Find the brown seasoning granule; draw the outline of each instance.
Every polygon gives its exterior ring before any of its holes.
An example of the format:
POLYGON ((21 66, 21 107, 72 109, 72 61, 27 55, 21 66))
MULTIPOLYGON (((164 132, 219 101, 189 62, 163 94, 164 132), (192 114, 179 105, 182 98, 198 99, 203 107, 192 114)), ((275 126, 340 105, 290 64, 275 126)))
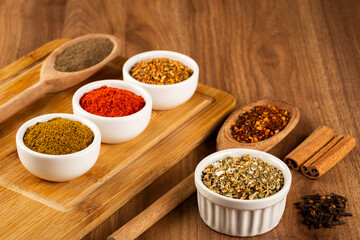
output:
POLYGON ((191 77, 193 73, 193 70, 182 63, 178 61, 167 58, 152 58, 154 59, 149 59, 145 61, 141 61, 133 66, 133 67, 130 71, 130 75, 135 79, 141 82, 149 84, 160 85, 165 85, 179 83, 191 77))

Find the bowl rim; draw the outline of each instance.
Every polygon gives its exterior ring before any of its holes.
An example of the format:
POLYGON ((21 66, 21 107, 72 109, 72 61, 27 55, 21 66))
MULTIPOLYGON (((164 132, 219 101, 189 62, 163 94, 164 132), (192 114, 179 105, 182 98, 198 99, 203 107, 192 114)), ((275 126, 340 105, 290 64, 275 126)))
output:
POLYGON ((287 165, 277 157, 266 152, 261 151, 252 149, 240 148, 232 148, 218 151, 209 155, 200 161, 197 166, 195 170, 195 184, 197 189, 201 188, 200 190, 206 193, 206 195, 213 197, 215 199, 219 200, 223 203, 232 204, 237 204, 254 205, 258 204, 262 205, 266 204, 275 203, 279 201, 286 196, 290 189, 291 184, 292 180, 292 176, 290 171, 287 165), (284 185, 282 189, 278 192, 266 198, 249 200, 250 199, 236 199, 228 197, 215 193, 205 186, 201 179, 202 173, 205 167, 215 162, 223 159, 227 157, 236 157, 246 155, 244 154, 249 154, 254 157, 259 158, 269 163, 278 169, 282 171, 284 178, 284 185), (261 157, 253 155, 261 155, 261 157))
POLYGON ((163 89, 165 90, 170 88, 179 87, 190 84, 194 81, 198 80, 199 71, 199 67, 196 61, 192 58, 184 54, 178 52, 166 50, 151 50, 153 51, 148 51, 137 54, 131 57, 124 63, 122 71, 124 80, 127 81, 127 80, 140 85, 147 88, 152 89, 163 89), (170 59, 179 61, 193 70, 193 74, 188 78, 178 83, 162 85, 151 84, 142 82, 137 80, 131 76, 129 72, 135 64, 141 61, 153 58, 157 58, 159 57, 165 57, 170 59), (172 59, 172 57, 179 58, 177 59, 172 59))
POLYGON ((31 119, 30 119, 21 125, 16 134, 16 142, 20 148, 28 153, 40 158, 46 159, 50 159, 54 161, 63 161, 63 159, 71 157, 72 158, 82 154, 89 151, 93 151, 101 141, 101 133, 97 125, 90 120, 86 118, 72 114, 66 113, 51 113, 49 114, 40 115, 31 119), (65 118, 74 121, 78 121, 82 124, 85 125, 90 128, 90 129, 94 134, 94 138, 92 143, 88 146, 80 151, 68 154, 60 155, 54 155, 37 152, 29 148, 25 145, 23 141, 23 137, 27 129, 32 126, 39 122, 46 122, 57 117, 65 118))
POLYGON ((140 86, 133 83, 122 80, 116 79, 106 79, 104 80, 94 81, 87 84, 77 89, 72 98, 72 105, 77 108, 77 110, 87 117, 96 119, 104 121, 120 121, 131 120, 148 111, 152 109, 153 102, 152 98, 150 94, 147 90, 140 86), (103 86, 106 86, 126 90, 128 89, 120 88, 122 87, 107 86, 112 83, 130 87, 137 90, 141 94, 135 93, 131 90, 128 90, 137 95, 139 95, 143 98, 145 102, 145 106, 140 110, 130 115, 117 117, 109 117, 97 115, 89 112, 84 109, 80 106, 80 98, 86 93, 90 92, 103 86), (91 90, 83 90, 91 87, 91 90))

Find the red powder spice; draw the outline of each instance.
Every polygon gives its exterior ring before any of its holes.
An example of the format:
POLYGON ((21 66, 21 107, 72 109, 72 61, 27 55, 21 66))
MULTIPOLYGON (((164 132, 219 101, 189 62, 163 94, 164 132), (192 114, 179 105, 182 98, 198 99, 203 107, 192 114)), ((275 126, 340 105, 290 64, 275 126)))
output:
POLYGON ((80 100, 80 106, 85 110, 90 113, 101 116, 108 117, 118 117, 127 116, 137 112, 141 110, 145 106, 145 102, 143 97, 136 95, 130 91, 126 90, 104 86, 94 90, 83 95, 80 100))

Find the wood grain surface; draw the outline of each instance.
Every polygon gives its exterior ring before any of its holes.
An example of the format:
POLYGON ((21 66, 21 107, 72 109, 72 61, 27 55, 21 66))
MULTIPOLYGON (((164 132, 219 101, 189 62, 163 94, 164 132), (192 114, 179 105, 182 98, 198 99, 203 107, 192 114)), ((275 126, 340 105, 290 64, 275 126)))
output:
MULTIPOLYGON (((155 147, 177 129, 186 125, 192 119, 214 103, 215 99, 198 92, 184 104, 175 109, 164 111, 153 111, 150 122, 144 132, 134 139, 123 144, 102 144, 100 156, 95 166, 87 173, 69 182, 55 184, 36 177, 25 169, 18 159, 14 142, 16 132, 20 125, 31 118, 44 114, 57 112, 64 113, 72 112, 72 96, 79 87, 93 80, 121 77, 121 66, 114 68, 110 67, 125 60, 121 57, 116 57, 110 64, 105 66, 93 77, 57 94, 48 94, 39 99, 38 103, 33 104, 26 108, 20 105, 23 109, 10 119, 0 124, 0 131, 3 135, 0 139, 0 158, 2 162, 0 170, 0 184, 10 189, 47 205, 60 211, 68 211, 81 202, 91 193, 123 170, 146 152, 155 147)), ((5 88, 3 82, 14 87, 9 89, 21 89, 28 87, 27 82, 33 82, 41 76, 41 72, 38 66, 43 61, 34 59, 38 65, 34 67, 29 67, 25 70, 21 70, 22 74, 17 74, 15 69, 15 77, 1 78, 1 72, 11 72, 11 66, 0 70, 0 89, 5 88)), ((47 44, 44 51, 42 47, 34 51, 34 56, 38 52, 50 52, 62 44, 64 39, 52 41, 51 45, 47 44)), ((21 58, 18 65, 25 65, 21 58)), ((0 97, 8 92, 0 92, 0 97)), ((130 181, 136 184, 143 184, 130 181)), ((209 116, 208 120, 213 118, 209 116)))
MULTIPOLYGON (((5 80, 10 82, 0 87, 0 112, 2 113, 0 116, 0 123, 17 113, 27 106, 28 106, 48 93, 60 92, 61 91, 76 85, 93 75, 114 59, 120 55, 120 43, 118 39, 112 35, 106 34, 87 34, 68 42, 64 44, 57 44, 60 46, 49 55, 41 65, 40 78, 36 84, 27 85, 23 83, 27 80, 19 81, 10 81, 7 79, 5 80), (63 52, 63 50, 79 42, 100 37, 107 38, 113 43, 113 48, 109 54, 103 60, 96 64, 80 71, 72 72, 65 72, 57 71, 54 69, 56 57, 63 52)), ((14 63, 2 70, 3 72, 11 70, 11 66, 15 66, 18 64, 14 63)), ((36 53, 30 53, 30 59, 34 59, 36 57, 36 53)), ((25 64, 20 60, 20 66, 25 65, 29 60, 25 57, 25 64)), ((0 79, 1 83, 5 79, 0 79)))
MULTIPOLYGON (((0 213, 0 236, 5 239, 77 239, 82 238, 136 196, 150 184, 186 156, 208 137, 235 107, 235 97, 225 92, 202 84, 198 84, 196 91, 188 101, 175 109, 164 111, 153 111, 149 124, 142 134, 131 140, 121 144, 102 144, 99 157, 95 165, 85 174, 71 181, 60 183, 54 183, 42 180, 29 173, 20 162, 14 141, 17 128, 28 119, 47 113, 58 112, 71 113, 71 100, 74 93, 79 87, 94 80, 107 79, 118 79, 121 75, 121 68, 124 58, 120 56, 116 58, 91 77, 75 86, 60 92, 47 94, 34 103, 25 108, 0 124, 1 139, 0 140, 1 158, 0 173, 0 209, 8 209, 9 203, 12 207, 10 211, 0 213), (40 205, 42 207, 40 216, 35 210, 40 205), (17 200, 23 204, 16 204, 17 200)), ((9 78, 0 80, 7 83, 14 81, 20 83, 28 81, 33 82, 33 78, 38 79, 40 74, 38 64, 19 74, 14 71, 15 78, 8 72, 9 78)), ((34 56, 38 52, 53 51, 62 39, 52 41, 51 48, 48 43, 27 55, 34 56)), ((1 72, 6 72, 9 67, 5 67, 1 72)), ((20 58, 21 65, 26 66, 20 58)), ((38 63, 38 58, 32 60, 38 63)))
MULTIPOLYGON (((295 104, 302 113, 297 127, 282 142, 269 152, 282 158, 294 148, 319 125, 329 125, 338 134, 355 136, 359 143, 360 123, 357 119, 360 114, 360 32, 360 2, 356 0, 279 0, 273 1, 251 0, 173 0, 157 0, 153 1, 139 0, 46 0, 1 0, 0 5, 0 69, 36 48, 56 38, 72 38, 90 33, 102 32, 112 34, 121 39, 123 56, 128 57, 144 51, 159 49, 178 51, 194 58, 200 67, 200 82, 228 92, 235 96, 239 106, 261 99, 274 98, 295 104)), ((251 239, 358 239, 360 235, 360 174, 359 145, 343 159, 343 160, 318 180, 308 179, 300 173, 292 171, 293 181, 283 218, 278 226, 270 232, 251 239), (301 223, 301 218, 293 205, 302 195, 332 192, 349 197, 347 210, 355 216, 345 219, 346 224, 329 229, 309 230, 301 223)), ((94 223, 95 230, 87 235, 84 239, 104 239, 137 213, 145 208, 195 169, 196 164, 203 157, 215 151, 216 133, 206 142, 157 180, 129 203, 127 208, 121 209, 102 224, 94 223)), ((192 196, 138 238, 141 239, 233 239, 211 230, 203 223, 198 213, 196 196, 192 196)), ((16 204, 21 204, 19 197, 16 202, 6 204, 8 209, 1 209, 0 214, 7 212, 16 204)), ((44 206, 40 205, 35 210, 41 217, 44 206)))

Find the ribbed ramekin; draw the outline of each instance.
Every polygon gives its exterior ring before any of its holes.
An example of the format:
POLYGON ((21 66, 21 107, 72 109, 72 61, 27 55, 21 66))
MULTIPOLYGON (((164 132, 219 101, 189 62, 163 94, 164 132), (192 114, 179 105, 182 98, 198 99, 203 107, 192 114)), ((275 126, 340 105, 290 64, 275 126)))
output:
POLYGON ((249 149, 229 149, 216 152, 203 159, 197 166, 195 172, 195 183, 197 190, 198 204, 200 216, 207 225, 214 230, 227 235, 245 237, 259 235, 268 232, 278 225, 284 211, 286 203, 286 198, 290 188, 292 178, 290 170, 281 160, 274 156, 265 152, 249 149), (249 153, 251 157, 259 158, 269 163, 282 171, 284 178, 284 186, 279 192, 269 197, 263 199, 249 200, 242 200, 229 198, 216 193, 207 188, 203 183, 201 179, 202 173, 206 166, 210 165, 217 161, 230 157, 239 157, 249 153))

